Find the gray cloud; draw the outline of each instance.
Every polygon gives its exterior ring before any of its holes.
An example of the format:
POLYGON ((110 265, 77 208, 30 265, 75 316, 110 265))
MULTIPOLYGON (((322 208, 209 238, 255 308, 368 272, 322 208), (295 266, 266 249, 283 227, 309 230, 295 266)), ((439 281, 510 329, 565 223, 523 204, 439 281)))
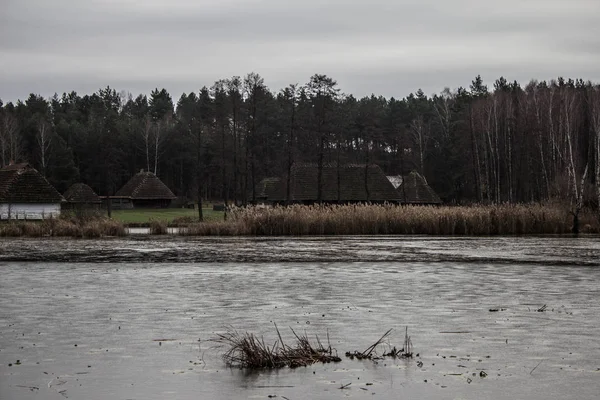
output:
POLYGON ((255 71, 262 75, 273 91, 293 83, 305 83, 313 73, 325 73, 337 80, 342 91, 359 96, 372 94, 401 97, 421 87, 428 93, 440 92, 444 87, 468 86, 474 75, 481 74, 490 86, 500 75, 526 83, 531 79, 551 79, 559 75, 600 81, 600 29, 597 22, 600 6, 597 0, 486 0, 387 0, 353 1, 212 0, 123 0, 4 0, 0 17, 0 97, 6 101, 26 98, 31 91, 45 96, 72 90, 87 94, 107 85, 136 94, 147 93, 155 87, 165 87, 176 97, 219 79, 255 71))

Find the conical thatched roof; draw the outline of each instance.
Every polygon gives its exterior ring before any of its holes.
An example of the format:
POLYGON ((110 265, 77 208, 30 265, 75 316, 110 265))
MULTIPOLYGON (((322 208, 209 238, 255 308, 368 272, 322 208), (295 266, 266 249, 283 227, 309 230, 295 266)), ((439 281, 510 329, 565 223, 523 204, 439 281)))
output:
POLYGON ((411 204, 441 204, 442 202, 440 198, 428 184, 425 178, 416 171, 412 171, 411 173, 402 177, 400 185, 396 189, 400 196, 402 203, 411 204))
POLYGON ((88 204, 98 204, 102 202, 98 195, 94 192, 92 188, 87 185, 83 183, 74 183, 63 195, 67 202, 71 203, 88 204))
MULTIPOLYGON (((322 201, 329 202, 358 202, 372 201, 377 202, 396 202, 400 200, 398 194, 379 166, 375 165, 368 166, 364 165, 346 165, 338 167, 329 165, 323 167, 322 176, 322 201)), ((317 200, 318 184, 318 167, 314 164, 294 164, 291 171, 290 188, 290 201, 295 202, 309 202, 317 200)), ((261 182, 257 190, 257 197, 271 202, 282 202, 286 200, 287 182, 286 178, 267 178, 261 182)))
POLYGON ((35 169, 28 164, 13 164, 0 169, 0 203, 59 203, 64 200, 60 193, 35 169))
POLYGON ((115 197, 127 197, 136 200, 155 200, 159 199, 164 200, 171 200, 176 198, 172 191, 155 175, 153 173, 141 171, 130 179, 115 195, 115 197))

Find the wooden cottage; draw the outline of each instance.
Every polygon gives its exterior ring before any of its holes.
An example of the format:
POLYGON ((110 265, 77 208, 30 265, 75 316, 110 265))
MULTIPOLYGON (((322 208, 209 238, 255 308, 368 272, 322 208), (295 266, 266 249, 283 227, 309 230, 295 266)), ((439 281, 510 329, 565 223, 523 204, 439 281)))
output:
POLYGON ((100 197, 97 195, 91 187, 83 183, 74 183, 63 195, 66 201, 63 205, 63 209, 96 209, 100 207, 101 201, 100 197))
POLYGON ((176 197, 170 189, 154 174, 150 172, 146 172, 142 170, 128 181, 115 195, 110 197, 112 207, 117 209, 120 208, 167 208, 176 197))
MULTIPOLYGON (((399 195, 378 165, 357 165, 331 166, 323 166, 322 177, 322 189, 321 202, 332 204, 361 203, 365 202, 378 203, 398 203, 400 199, 399 195)), ((298 204, 312 204, 317 202, 318 194, 318 167, 313 164, 294 164, 291 169, 290 182, 290 202, 298 204)), ((286 202, 287 196, 287 178, 267 178, 261 181, 256 191, 257 201, 272 204, 282 204, 286 202)))
POLYGON ((0 169, 0 219, 42 219, 56 217, 60 215, 61 207, 61 203, 64 199, 58 191, 47 181, 45 177, 27 163, 13 164, 0 169))
POLYGON ((411 171, 408 175, 388 176, 388 180, 392 183, 399 195, 402 204, 438 205, 443 203, 435 191, 429 186, 425 177, 415 171, 411 171))

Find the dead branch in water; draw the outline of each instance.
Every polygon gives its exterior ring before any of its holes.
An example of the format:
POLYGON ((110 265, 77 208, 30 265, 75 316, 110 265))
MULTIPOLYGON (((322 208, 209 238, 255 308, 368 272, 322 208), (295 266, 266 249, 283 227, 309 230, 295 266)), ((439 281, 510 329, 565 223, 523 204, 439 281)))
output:
MULTIPOLYGON (((390 329, 381 336, 378 340, 362 352, 355 351, 353 352, 346 352, 345 355, 351 359, 355 358, 359 360, 368 359, 370 360, 380 358, 376 354, 376 348, 385 342, 388 337, 391 333, 393 329, 390 329)), ((382 357, 403 358, 412 358, 413 354, 411 337, 408 335, 406 326, 404 343, 404 347, 398 350, 395 346, 391 348, 389 352, 383 354, 382 357)))

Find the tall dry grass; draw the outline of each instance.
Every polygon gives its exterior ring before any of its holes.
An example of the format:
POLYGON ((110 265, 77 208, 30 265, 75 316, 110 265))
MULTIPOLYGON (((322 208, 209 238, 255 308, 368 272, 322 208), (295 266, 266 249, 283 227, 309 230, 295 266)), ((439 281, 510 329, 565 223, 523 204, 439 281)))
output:
POLYGON ((152 219, 151 221, 150 219, 150 233, 154 235, 163 235, 168 233, 168 231, 167 222, 162 220, 156 220, 152 219))
MULTIPOLYGON (((571 232, 572 224, 572 217, 564 207, 538 204, 454 206, 416 206, 374 205, 356 204, 358 205, 317 205, 307 206, 234 208, 229 214, 229 220, 216 225, 211 223, 189 227, 187 234, 210 235, 218 234, 279 236, 326 235, 386 235, 405 234, 416 235, 420 234, 435 235, 511 235, 534 234, 567 234, 571 232)), ((600 233, 598 216, 591 212, 584 212, 579 216, 583 233, 600 233)))
POLYGON ((0 224, 0 236, 8 237, 6 236, 19 237, 23 236, 30 237, 40 237, 47 236, 95 238, 105 236, 123 236, 127 234, 124 225, 120 222, 105 218, 81 218, 68 215, 67 216, 55 219, 49 219, 35 222, 27 221, 11 221, 0 224))
POLYGON ((246 223, 243 221, 234 221, 230 219, 226 221, 221 221, 199 222, 185 226, 187 227, 180 227, 179 231, 179 235, 184 236, 242 236, 251 234, 246 223))

